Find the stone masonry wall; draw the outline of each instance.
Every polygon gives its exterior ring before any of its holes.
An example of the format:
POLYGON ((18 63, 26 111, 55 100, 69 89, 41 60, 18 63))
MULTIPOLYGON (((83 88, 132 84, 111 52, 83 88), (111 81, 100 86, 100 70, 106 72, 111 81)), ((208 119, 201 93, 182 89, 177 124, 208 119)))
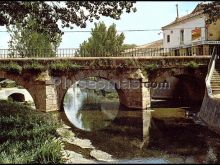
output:
POLYGON ((220 102, 218 100, 211 98, 208 97, 207 93, 206 91, 205 95, 200 111, 198 115, 208 126, 211 129, 220 134, 220 102))

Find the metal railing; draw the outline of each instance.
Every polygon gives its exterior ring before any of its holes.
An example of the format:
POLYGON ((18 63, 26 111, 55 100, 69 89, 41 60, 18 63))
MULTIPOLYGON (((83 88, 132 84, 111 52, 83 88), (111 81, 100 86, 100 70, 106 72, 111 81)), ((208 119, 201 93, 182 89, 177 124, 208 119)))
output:
POLYGON ((0 49, 0 58, 41 58, 60 57, 64 57, 62 58, 69 57, 134 57, 155 56, 185 56, 206 55, 211 55, 212 51, 213 51, 213 47, 204 48, 206 47, 201 48, 195 47, 196 48, 191 47, 191 48, 182 49, 170 48, 135 48, 117 51, 117 50, 113 52, 111 51, 102 51, 98 49, 95 49, 91 51, 84 50, 80 50, 77 48, 68 48, 58 49, 55 51, 50 50, 52 49, 27 49, 23 50, 11 49, 0 49))
POLYGON ((214 47, 211 57, 208 67, 208 69, 205 81, 206 85, 207 93, 210 98, 212 98, 212 93, 211 82, 211 78, 213 74, 214 68, 215 70, 216 61, 218 57, 219 54, 218 49, 217 47, 214 47))
POLYGON ((215 63, 217 55, 215 52, 215 48, 214 48, 210 61, 209 66, 208 64, 208 68, 207 75, 205 81, 206 85, 207 93, 209 97, 212 97, 212 93, 211 84, 210 79, 211 81, 211 76, 212 76, 215 65, 215 63))

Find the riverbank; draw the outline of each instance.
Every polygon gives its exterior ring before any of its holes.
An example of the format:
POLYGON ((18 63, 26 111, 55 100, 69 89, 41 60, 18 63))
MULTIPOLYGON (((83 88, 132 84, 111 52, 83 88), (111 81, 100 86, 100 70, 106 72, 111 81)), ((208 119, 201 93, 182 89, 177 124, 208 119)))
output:
POLYGON ((0 100, 0 127, 1 131, 0 134, 0 163, 3 164, 14 163, 18 164, 37 163, 41 163, 45 164, 52 163, 85 163, 108 162, 113 160, 109 154, 100 150, 97 150, 91 143, 90 139, 85 139, 79 138, 71 131, 69 126, 65 125, 62 121, 58 119, 56 114, 52 113, 47 113, 39 112, 34 110, 30 107, 21 103, 12 102, 3 100, 0 100))
POLYGON ((41 112, 34 111, 32 108, 23 104, 14 102, 0 100, 0 131, 0 164, 11 163, 21 164, 34 163, 64 163, 62 156, 63 144, 58 135, 56 129, 60 127, 60 122, 48 114, 41 112))
MULTIPOLYGON (((189 109, 185 110, 182 108, 157 108, 152 111, 152 121, 150 135, 150 145, 141 149, 137 146, 138 143, 137 134, 134 134, 136 128, 131 128, 123 122, 127 120, 131 121, 137 116, 129 115, 123 115, 125 119, 117 118, 109 126, 101 130, 89 132, 75 128, 68 120, 64 112, 53 112, 45 113, 36 111, 20 103, 0 101, 0 130, 0 164, 13 163, 46 163, 70 163, 68 164, 80 163, 153 163, 216 163, 220 162, 220 137, 216 134, 207 129, 207 127, 196 124, 191 117, 195 116, 193 110, 189 109)), ((124 111, 125 114, 130 114, 129 111, 124 111)))

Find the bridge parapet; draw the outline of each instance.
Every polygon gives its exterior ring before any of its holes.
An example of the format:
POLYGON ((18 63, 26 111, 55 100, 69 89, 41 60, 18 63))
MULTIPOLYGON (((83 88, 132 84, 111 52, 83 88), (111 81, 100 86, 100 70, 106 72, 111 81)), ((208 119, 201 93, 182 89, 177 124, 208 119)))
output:
POLYGON ((22 49, 24 50, 16 49, 0 49, 0 58, 25 58, 23 57, 30 58, 52 58, 56 57, 60 58, 75 57, 142 57, 169 56, 180 56, 178 55, 185 56, 199 55, 201 54, 205 55, 209 55, 213 52, 213 47, 205 47, 203 48, 203 52, 197 48, 193 48, 193 50, 180 53, 177 52, 178 48, 170 48, 154 47, 150 48, 138 47, 140 48, 123 49, 125 50, 120 49, 112 51, 113 50, 102 50, 95 48, 92 50, 81 50, 78 48, 60 48, 55 50, 47 49, 22 49))

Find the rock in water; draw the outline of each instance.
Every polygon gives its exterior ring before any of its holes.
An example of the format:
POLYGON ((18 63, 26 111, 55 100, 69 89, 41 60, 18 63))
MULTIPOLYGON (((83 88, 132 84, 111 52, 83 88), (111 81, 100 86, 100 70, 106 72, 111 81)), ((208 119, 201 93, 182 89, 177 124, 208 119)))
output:
POLYGON ((78 163, 76 164, 81 163, 97 163, 93 160, 87 159, 85 158, 80 154, 73 151, 67 150, 65 150, 65 152, 66 156, 65 156, 67 160, 65 163, 69 164, 73 164, 78 163))
POLYGON ((116 161, 111 157, 113 156, 109 154, 100 150, 97 150, 95 149, 91 151, 90 154, 91 156, 100 161, 107 161, 105 162, 116 161))

